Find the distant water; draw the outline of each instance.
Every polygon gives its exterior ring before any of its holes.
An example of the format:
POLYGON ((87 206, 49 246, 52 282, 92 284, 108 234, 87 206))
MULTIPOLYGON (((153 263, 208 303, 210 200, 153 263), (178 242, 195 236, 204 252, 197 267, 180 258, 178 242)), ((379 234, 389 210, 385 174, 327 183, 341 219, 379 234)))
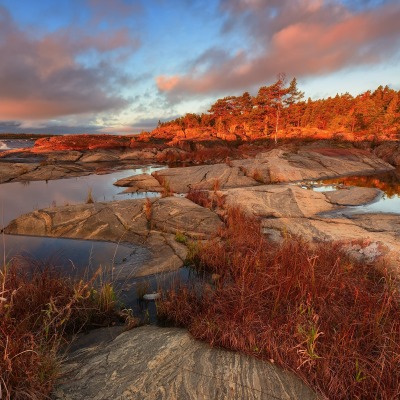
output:
POLYGON ((27 148, 33 147, 34 143, 34 141, 33 140, 25 139, 3 139, 1 140, 0 141, 0 151, 4 151, 12 149, 27 148))

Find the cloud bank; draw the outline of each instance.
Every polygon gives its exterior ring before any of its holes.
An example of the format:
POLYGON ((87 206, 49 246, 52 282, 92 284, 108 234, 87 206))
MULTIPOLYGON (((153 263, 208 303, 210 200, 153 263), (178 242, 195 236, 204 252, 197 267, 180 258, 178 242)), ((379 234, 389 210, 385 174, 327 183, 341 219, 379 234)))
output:
POLYGON ((27 32, 20 29, 6 9, 0 6, 0 119, 7 120, 58 118, 62 116, 92 113, 121 109, 127 105, 127 100, 119 94, 120 88, 130 79, 113 67, 113 60, 127 51, 132 52, 138 47, 138 41, 132 37, 127 29, 115 29, 105 32, 84 30, 77 26, 65 27, 54 32, 41 35, 36 32, 27 32), (85 56, 91 53, 106 54, 108 59, 100 59, 95 63, 85 62, 85 56))
POLYGON ((221 33, 228 35, 234 31, 241 31, 248 39, 249 47, 232 54, 224 50, 212 48, 190 63, 191 67, 187 73, 170 76, 159 75, 156 80, 159 91, 166 94, 170 101, 176 102, 188 95, 218 93, 249 88, 275 79, 278 72, 285 72, 291 76, 302 77, 327 74, 349 67, 364 65, 375 65, 398 54, 400 42, 400 3, 396 1, 385 1, 371 4, 366 8, 350 8, 337 0, 326 1, 322 0, 222 0, 220 6, 221 12, 227 16, 221 33))

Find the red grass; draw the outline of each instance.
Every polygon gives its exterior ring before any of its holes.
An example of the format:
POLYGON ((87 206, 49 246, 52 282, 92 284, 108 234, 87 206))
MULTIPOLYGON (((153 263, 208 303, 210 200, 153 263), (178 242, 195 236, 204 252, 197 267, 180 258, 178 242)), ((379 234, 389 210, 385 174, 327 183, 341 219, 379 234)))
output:
POLYGON ((210 192, 206 190, 203 190, 190 188, 186 196, 190 200, 195 203, 203 207, 208 208, 212 210, 223 207, 225 200, 225 196, 217 193, 219 186, 219 182, 215 181, 214 184, 214 192, 210 192))
POLYGON ((28 267, 29 262, 25 260, 22 264, 13 263, 10 267, 0 269, 0 399, 43 399, 48 397, 57 376, 59 364, 58 351, 61 345, 65 343, 65 335, 73 333, 92 323, 106 323, 115 320, 115 309, 112 304, 112 290, 108 284, 97 291, 93 289, 93 282, 74 282, 61 276, 50 268, 28 267))
POLYGON ((385 272, 379 272, 378 267, 353 261, 343 252, 338 244, 324 244, 311 245, 298 238, 287 238, 280 244, 269 243, 260 232, 260 224, 255 220, 246 217, 237 209, 229 211, 226 226, 216 239, 201 247, 198 256, 200 260, 198 267, 213 274, 216 280, 202 283, 201 288, 177 288, 166 294, 159 308, 160 316, 182 326, 186 326, 195 337, 223 347, 244 352, 266 360, 271 360, 285 368, 293 371, 323 397, 334 399, 374 398, 387 399, 397 399, 400 395, 400 299, 397 282, 385 272))
POLYGON ((212 202, 210 198, 209 199, 209 195, 208 191, 190 188, 186 196, 186 198, 199 205, 206 208, 212 208, 212 202))

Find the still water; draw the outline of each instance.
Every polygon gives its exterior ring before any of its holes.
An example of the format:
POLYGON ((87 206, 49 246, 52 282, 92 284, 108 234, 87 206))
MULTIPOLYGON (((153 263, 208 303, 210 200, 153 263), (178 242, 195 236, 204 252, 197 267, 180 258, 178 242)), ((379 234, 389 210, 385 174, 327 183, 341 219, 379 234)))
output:
POLYGON ((400 214, 400 167, 395 170, 372 175, 368 175, 345 177, 336 178, 317 181, 309 181, 305 183, 304 188, 322 192, 336 190, 348 186, 354 186, 376 188, 382 190, 382 195, 378 196, 373 202, 363 205, 346 208, 346 213, 385 213, 400 214))
POLYGON ((0 226, 7 226, 11 220, 23 214, 39 209, 58 206, 85 203, 90 191, 94 201, 98 202, 129 199, 156 196, 156 193, 140 193, 124 194, 120 193, 125 189, 113 185, 117 180, 131 176, 146 173, 166 168, 162 166, 150 166, 119 171, 107 174, 85 176, 74 178, 45 181, 16 182, 0 184, 0 226))
MULTIPOLYGON (((108 201, 157 196, 157 193, 121 194, 123 188, 112 185, 119 179, 143 173, 149 173, 166 167, 154 166, 123 170, 104 175, 93 175, 76 178, 58 180, 7 183, 0 185, 0 228, 5 227, 13 219, 23 214, 38 209, 62 205, 84 203, 90 190, 94 201, 108 201)), ((100 265, 104 267, 128 262, 129 266, 132 270, 144 260, 145 251, 141 248, 125 244, 116 245, 112 243, 91 241, 8 235, 1 235, 0 262, 7 261, 21 254, 25 257, 31 257, 43 260, 51 259, 54 264, 67 268, 72 268, 80 273, 88 268, 95 269, 100 265)))

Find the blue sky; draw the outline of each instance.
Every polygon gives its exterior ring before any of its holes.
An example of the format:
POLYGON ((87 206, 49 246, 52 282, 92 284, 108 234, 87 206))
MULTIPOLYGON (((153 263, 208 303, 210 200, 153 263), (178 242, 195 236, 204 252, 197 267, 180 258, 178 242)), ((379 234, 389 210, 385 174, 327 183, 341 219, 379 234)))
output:
POLYGON ((43 0, 36 2, 25 0, 0 0, 0 49, 2 56, 0 67, 0 132, 23 132, 70 133, 91 132, 134 133, 153 128, 159 120, 165 121, 188 112, 205 112, 218 97, 241 94, 245 91, 255 94, 259 86, 274 83, 279 72, 285 72, 289 79, 296 75, 301 90, 305 91, 306 97, 319 98, 347 92, 355 94, 387 84, 400 90, 400 2, 396 0, 369 1, 365 0, 183 0, 43 0))

